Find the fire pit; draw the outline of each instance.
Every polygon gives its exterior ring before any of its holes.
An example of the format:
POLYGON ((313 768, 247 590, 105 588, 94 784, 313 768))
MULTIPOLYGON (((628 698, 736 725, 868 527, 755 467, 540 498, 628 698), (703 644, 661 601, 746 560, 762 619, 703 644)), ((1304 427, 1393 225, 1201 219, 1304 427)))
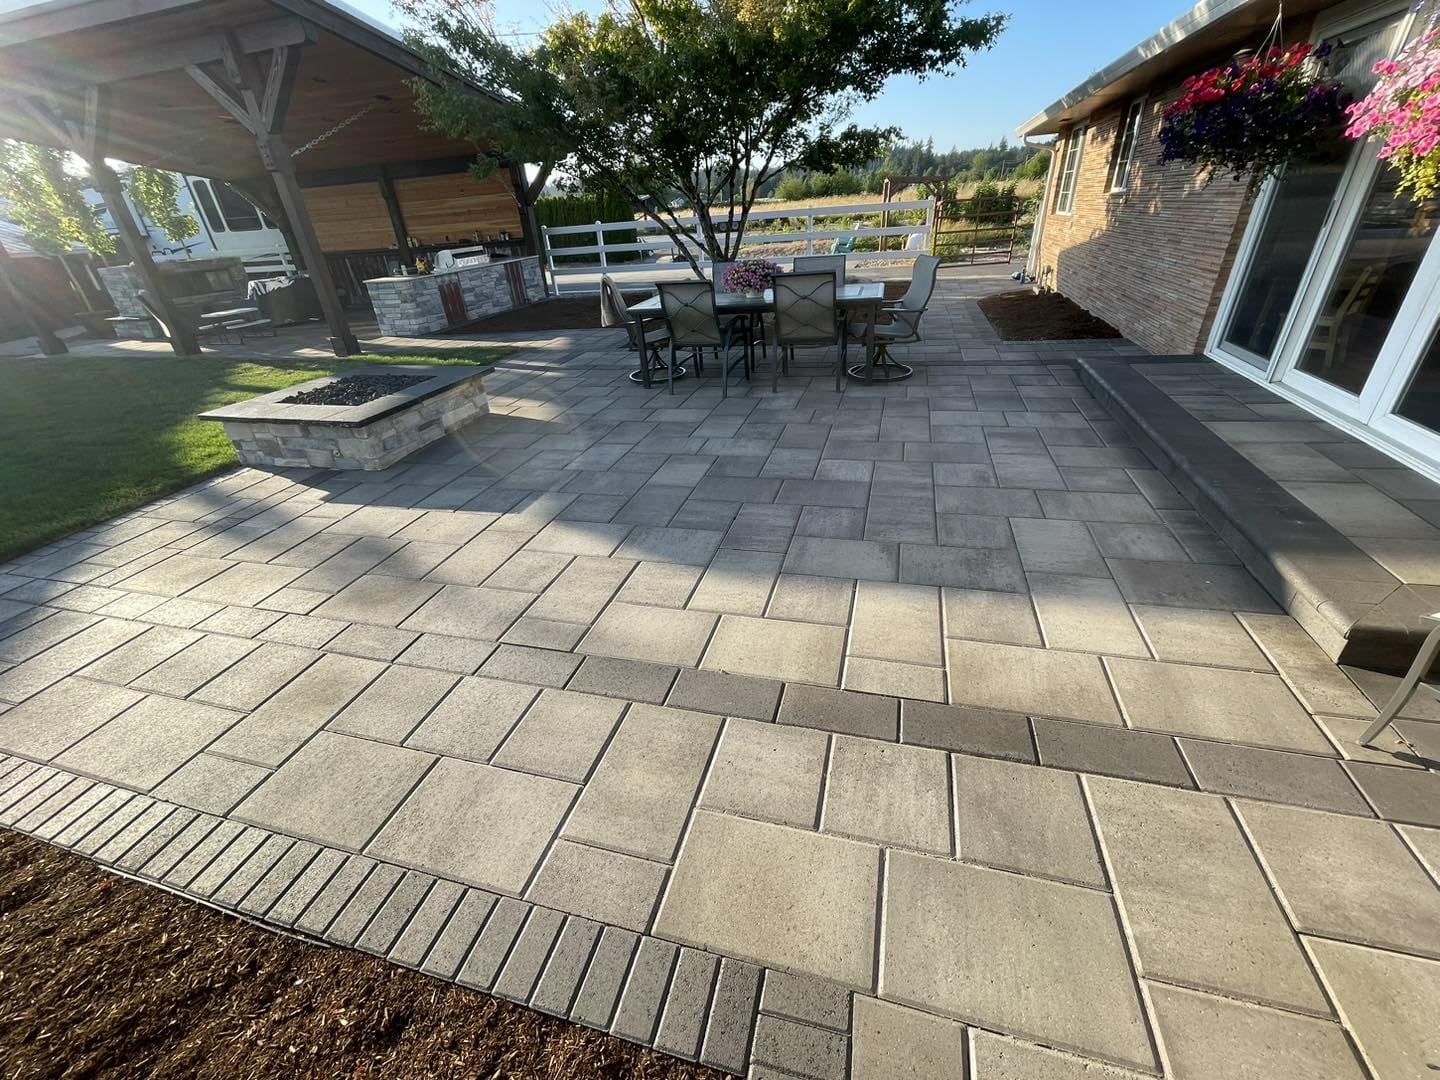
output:
POLYGON ((483 379, 491 367, 393 366, 365 366, 339 376, 328 376, 201 414, 199 419, 221 421, 243 464, 273 467, 316 467, 373 471, 385 469, 489 410, 483 379))

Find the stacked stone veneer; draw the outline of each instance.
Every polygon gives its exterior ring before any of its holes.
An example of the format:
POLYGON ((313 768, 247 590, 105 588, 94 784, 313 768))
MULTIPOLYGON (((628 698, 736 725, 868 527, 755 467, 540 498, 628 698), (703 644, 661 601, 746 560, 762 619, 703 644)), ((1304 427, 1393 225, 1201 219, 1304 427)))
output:
POLYGON ((310 467, 372 471, 385 469, 478 416, 489 412, 488 396, 479 374, 431 396, 414 402, 400 410, 361 424, 276 419, 222 419, 223 426, 243 464, 268 467, 310 467))
POLYGON ((441 301, 440 285, 458 281, 464 298, 467 320, 476 320, 543 299, 545 291, 538 258, 520 257, 452 271, 427 275, 373 279, 366 282, 381 333, 388 336, 410 336, 434 333, 450 325, 441 301), (518 281, 512 286, 512 274, 518 281))

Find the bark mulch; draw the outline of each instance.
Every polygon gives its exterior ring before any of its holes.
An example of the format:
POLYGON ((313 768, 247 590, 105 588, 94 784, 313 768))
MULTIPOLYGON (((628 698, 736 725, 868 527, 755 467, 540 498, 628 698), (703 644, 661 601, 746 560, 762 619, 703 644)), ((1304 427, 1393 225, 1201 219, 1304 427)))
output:
POLYGON ((8 1080, 57 1077, 242 1078, 395 1078, 464 1077, 468 1080, 721 1080, 723 1075, 352 951, 322 947, 270 931, 105 871, 80 857, 13 832, 0 831, 0 1073, 8 1080))
POLYGON ((1058 293, 1038 293, 1026 288, 988 295, 977 301, 981 310, 1004 341, 1034 341, 1115 339, 1123 336, 1113 326, 1087 312, 1074 302, 1058 293))

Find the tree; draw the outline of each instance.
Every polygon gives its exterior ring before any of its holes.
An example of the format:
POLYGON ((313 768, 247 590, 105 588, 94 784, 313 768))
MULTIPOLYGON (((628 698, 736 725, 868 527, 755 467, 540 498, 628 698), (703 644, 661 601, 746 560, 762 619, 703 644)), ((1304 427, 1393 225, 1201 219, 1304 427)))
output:
POLYGON ((182 212, 178 206, 179 178, 175 173, 147 166, 135 166, 124 178, 131 198, 144 215, 160 228, 169 241, 178 242, 200 231, 199 223, 192 214, 182 212))
POLYGON ((563 14, 529 47, 515 47, 496 32, 488 6, 461 7, 448 0, 398 0, 411 23, 411 41, 442 74, 438 84, 417 80, 418 107, 433 128, 484 147, 477 169, 482 175, 506 160, 551 163, 583 186, 615 189, 667 233, 696 268, 695 247, 716 261, 733 259, 739 251, 755 196, 767 182, 787 170, 826 175, 876 162, 899 134, 895 128, 864 128, 847 121, 854 107, 877 96, 891 75, 952 75, 973 51, 991 46, 1004 25, 1005 16, 959 17, 951 0, 628 0, 595 17, 582 13, 563 14), (698 228, 681 224, 677 211, 657 197, 675 190, 695 214, 698 228), (445 72, 492 90, 494 98, 475 94, 445 72))
POLYGON ((114 240, 101 225, 98 207, 88 205, 83 195, 84 179, 66 168, 66 156, 63 151, 5 139, 0 145, 0 197, 8 202, 7 215, 24 229, 30 246, 42 254, 59 255, 69 251, 73 243, 81 243, 97 254, 107 255, 115 252, 114 240))

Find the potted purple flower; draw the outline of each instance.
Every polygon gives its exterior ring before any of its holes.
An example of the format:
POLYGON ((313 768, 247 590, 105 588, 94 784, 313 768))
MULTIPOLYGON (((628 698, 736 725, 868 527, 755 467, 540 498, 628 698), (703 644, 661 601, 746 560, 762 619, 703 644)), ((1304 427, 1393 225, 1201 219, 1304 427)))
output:
POLYGON ((772 286, 775 277, 781 270, 777 264, 761 259, 748 259, 735 262, 725 271, 722 282, 728 292, 742 292, 748 297, 757 298, 772 286))

